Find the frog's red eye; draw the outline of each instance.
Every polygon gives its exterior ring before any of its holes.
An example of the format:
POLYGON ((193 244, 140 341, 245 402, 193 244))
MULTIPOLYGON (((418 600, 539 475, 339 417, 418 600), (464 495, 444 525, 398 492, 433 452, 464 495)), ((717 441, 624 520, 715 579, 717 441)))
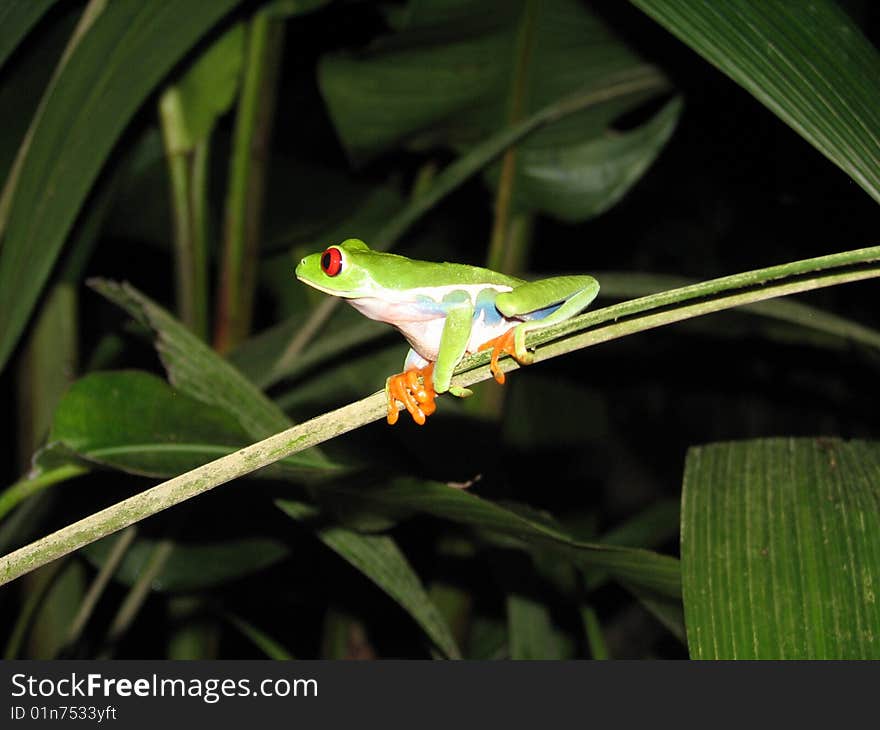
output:
POLYGON ((325 250, 321 258, 321 269, 327 276, 334 277, 340 273, 342 266, 342 256, 339 248, 332 247, 325 250))

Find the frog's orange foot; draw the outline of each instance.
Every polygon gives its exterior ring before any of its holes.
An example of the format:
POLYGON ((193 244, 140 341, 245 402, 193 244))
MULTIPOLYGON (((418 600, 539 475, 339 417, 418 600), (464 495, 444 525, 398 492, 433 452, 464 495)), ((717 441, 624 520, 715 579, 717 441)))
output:
POLYGON ((499 366, 498 361, 499 357, 503 354, 508 354, 516 358, 514 332, 515 328, 512 328, 500 336, 486 342, 479 346, 478 350, 483 351, 492 348, 492 353, 490 361, 490 369, 496 381, 500 384, 504 384, 506 379, 505 375, 499 366))
POLYGON ((433 385, 432 377, 434 364, 430 363, 423 368, 410 370, 388 377, 386 384, 386 393, 388 406, 387 415, 387 422, 392 425, 398 421, 398 409, 395 401, 401 401, 417 424, 424 425, 427 416, 433 414, 436 409, 435 399, 436 395, 433 385))

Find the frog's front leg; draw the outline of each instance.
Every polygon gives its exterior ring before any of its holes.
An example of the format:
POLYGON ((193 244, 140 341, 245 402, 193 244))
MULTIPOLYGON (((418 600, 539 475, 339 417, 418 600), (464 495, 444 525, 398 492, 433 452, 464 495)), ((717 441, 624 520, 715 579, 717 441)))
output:
POLYGON ((400 401, 418 424, 423 426, 427 416, 436 411, 435 396, 432 379, 434 363, 426 360, 411 349, 406 359, 403 371, 386 379, 387 421, 392 426, 398 421, 398 409, 395 401, 400 401))
POLYGON ((427 416, 433 413, 436 408, 434 396, 448 391, 461 397, 471 394, 467 389, 450 386, 453 371, 464 355, 470 336, 474 311, 474 306, 469 294, 464 291, 453 291, 444 297, 441 304, 444 312, 444 323, 437 351, 437 360, 431 364, 412 349, 409 353, 404 368, 404 372, 390 377, 386 382, 386 394, 388 401, 388 424, 396 423, 398 415, 395 400, 401 400, 417 424, 424 425, 427 416))
POLYGON ((494 304, 501 314, 508 318, 524 320, 500 336, 483 344, 480 349, 493 349, 490 367, 497 382, 504 383, 505 377, 498 364, 499 354, 510 354, 522 364, 530 364, 535 357, 526 349, 525 338, 529 331, 568 320, 584 310, 598 296, 599 282, 590 275, 556 277, 523 284, 508 292, 498 294, 494 304))

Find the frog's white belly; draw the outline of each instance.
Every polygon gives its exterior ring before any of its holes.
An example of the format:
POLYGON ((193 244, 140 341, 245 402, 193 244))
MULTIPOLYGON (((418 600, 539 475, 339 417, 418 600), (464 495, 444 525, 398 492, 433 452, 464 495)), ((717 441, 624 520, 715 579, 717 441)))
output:
MULTIPOLYGON (((425 359, 429 361, 436 361, 438 355, 442 333, 445 322, 445 317, 442 316, 427 320, 395 323, 395 327, 401 332, 415 351, 425 359)), ((485 312, 480 312, 477 318, 473 320, 470 337, 465 352, 472 353, 477 351, 482 344, 503 334, 519 321, 501 318, 492 324, 485 322, 485 312)))
MULTIPOLYGON (((354 308, 369 318, 391 324, 401 332, 415 351, 425 360, 436 361, 438 354, 443 330, 446 320, 446 314, 442 304, 427 306, 423 303, 414 303, 410 301, 395 302, 376 298, 362 297, 347 300, 354 308)), ((493 307, 488 317, 485 309, 479 309, 475 314, 471 327, 471 333, 466 349, 468 353, 476 352, 482 344, 504 333, 521 320, 504 318, 493 307)), ((489 287, 482 286, 469 293, 474 301, 481 290, 489 287)), ((497 287, 498 291, 509 291, 508 287, 497 287)), ((459 290, 466 287, 454 287, 459 290)))

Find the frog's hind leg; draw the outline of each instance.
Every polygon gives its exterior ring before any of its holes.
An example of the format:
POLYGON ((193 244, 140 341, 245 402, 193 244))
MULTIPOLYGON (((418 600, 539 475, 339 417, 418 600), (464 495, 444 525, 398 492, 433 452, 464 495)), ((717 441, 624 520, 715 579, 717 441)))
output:
POLYGON ((525 320, 486 346, 494 346, 499 352, 493 352, 493 360, 497 363, 497 354, 509 353, 524 365, 533 362, 533 356, 525 347, 525 337, 530 331, 568 320, 584 310, 598 296, 599 282, 589 275, 556 277, 523 284, 510 291, 499 294, 496 299, 496 307, 505 317, 525 320))

